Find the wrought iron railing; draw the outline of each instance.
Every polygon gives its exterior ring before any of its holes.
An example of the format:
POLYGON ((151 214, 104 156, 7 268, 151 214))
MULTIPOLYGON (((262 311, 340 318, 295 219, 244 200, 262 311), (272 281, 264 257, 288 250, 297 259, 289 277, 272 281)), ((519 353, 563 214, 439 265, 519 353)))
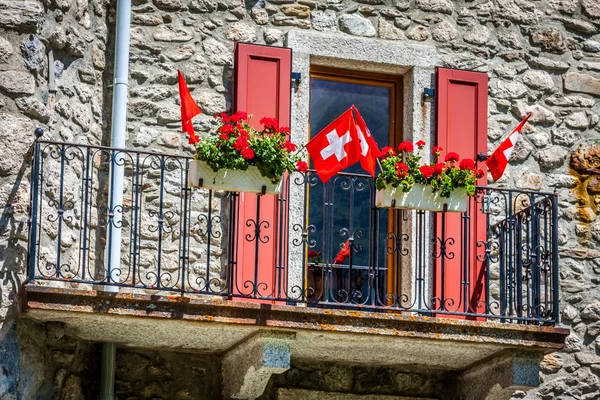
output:
POLYGON ((324 185, 312 171, 285 176, 284 192, 278 196, 262 196, 189 188, 189 157, 38 140, 35 144, 31 180, 31 219, 29 247, 29 281, 54 281, 224 296, 234 299, 325 307, 417 313, 437 317, 453 317, 480 320, 493 319, 515 323, 555 323, 558 318, 557 200, 555 194, 485 187, 478 188, 465 213, 395 210, 375 207, 374 181, 369 175, 340 173, 324 185), (124 203, 110 204, 110 169, 115 162, 125 167, 124 203), (109 250, 109 239, 116 228, 122 231, 122 248, 109 250), (120 251, 120 265, 109 265, 107 251, 120 251), (346 243, 350 250, 345 258, 338 253, 346 243))

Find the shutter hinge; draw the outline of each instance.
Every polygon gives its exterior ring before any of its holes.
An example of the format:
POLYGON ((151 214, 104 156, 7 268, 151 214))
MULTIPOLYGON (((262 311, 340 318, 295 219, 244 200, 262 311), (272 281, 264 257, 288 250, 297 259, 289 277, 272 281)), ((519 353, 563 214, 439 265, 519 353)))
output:
POLYGON ((291 75, 292 83, 295 87, 296 91, 299 87, 300 82, 301 84, 301 73, 299 72, 292 72, 291 75))
POLYGON ((424 92, 423 94, 425 99, 432 98, 435 96, 435 89, 431 88, 424 88, 424 92))

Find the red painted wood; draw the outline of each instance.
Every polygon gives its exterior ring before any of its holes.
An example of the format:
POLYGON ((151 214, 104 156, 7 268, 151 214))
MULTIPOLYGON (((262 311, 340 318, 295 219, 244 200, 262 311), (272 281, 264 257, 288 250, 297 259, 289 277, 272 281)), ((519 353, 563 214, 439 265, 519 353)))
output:
MULTIPOLYGON (((278 119, 281 126, 289 126, 291 110, 291 49, 240 43, 235 44, 234 111, 244 111, 253 116, 249 125, 260 129, 259 120, 264 117, 274 117, 278 119)), ((263 296, 284 296, 287 279, 287 239, 282 242, 284 256, 280 260, 277 256, 280 245, 278 241, 279 233, 275 227, 287 228, 287 205, 283 221, 278 221, 277 195, 262 196, 261 200, 259 221, 268 221, 268 227, 263 223, 261 237, 269 236, 268 243, 260 243, 258 253, 258 269, 255 268, 255 242, 246 241, 246 235, 254 235, 254 226, 245 226, 248 219, 256 220, 257 196, 252 194, 240 193, 239 202, 239 214, 236 223, 238 228, 237 241, 238 245, 237 262, 233 288, 234 292, 248 293, 251 287, 244 287, 246 282, 254 282, 257 273, 258 281, 266 285, 259 285, 259 293, 263 296), (285 267, 279 276, 276 267, 281 263, 285 267)), ((285 187, 282 196, 288 191, 285 187)))
MULTIPOLYGON (((475 158, 478 153, 487 153, 488 77, 485 73, 437 68, 437 144, 444 149, 443 155, 450 151, 456 152, 463 158, 475 158)), ((442 264, 441 259, 436 260, 434 272, 434 296, 441 299, 442 295, 448 299, 454 299, 454 304, 449 300, 445 302, 446 309, 459 312, 471 312, 484 313, 485 309, 479 301, 485 299, 485 264, 477 261, 477 253, 484 250, 477 247, 477 242, 485 239, 486 233, 485 215, 479 211, 479 207, 472 198, 469 205, 471 218, 465 227, 460 213, 447 213, 444 232, 442 230, 442 217, 441 213, 436 217, 435 236, 441 238, 443 234, 448 238, 454 238, 454 243, 447 242, 447 253, 454 253, 454 259, 445 258, 444 275, 442 280, 442 264), (463 254, 463 240, 469 241, 469 254, 463 254), (466 226, 468 232, 462 232, 466 226), (468 282, 468 286, 462 282, 468 282)), ((477 181, 478 185, 487 185, 487 176, 477 181)), ((471 317, 468 319, 481 319, 471 317)))

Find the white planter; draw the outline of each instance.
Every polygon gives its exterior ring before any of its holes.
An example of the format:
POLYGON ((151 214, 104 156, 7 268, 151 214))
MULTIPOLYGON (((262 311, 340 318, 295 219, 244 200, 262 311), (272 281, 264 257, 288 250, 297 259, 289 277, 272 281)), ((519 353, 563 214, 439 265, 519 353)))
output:
POLYGON ((419 184, 414 184, 410 192, 403 192, 401 187, 395 188, 389 186, 382 190, 376 191, 376 206, 387 208, 399 208, 416 209, 434 211, 443 211, 445 203, 448 206, 447 211, 452 212, 465 212, 467 207, 467 202, 468 196, 465 188, 461 188, 455 189, 451 194, 450 198, 444 198, 439 195, 439 192, 433 193, 430 186, 426 186, 419 184))
POLYGON ((197 160, 190 160, 188 180, 190 187, 200 187, 208 189, 222 190, 236 192, 241 192, 269 194, 279 194, 282 190, 283 181, 282 179, 277 183, 272 183, 269 178, 263 177, 257 167, 251 166, 246 171, 222 169, 216 172, 204 162, 197 160))

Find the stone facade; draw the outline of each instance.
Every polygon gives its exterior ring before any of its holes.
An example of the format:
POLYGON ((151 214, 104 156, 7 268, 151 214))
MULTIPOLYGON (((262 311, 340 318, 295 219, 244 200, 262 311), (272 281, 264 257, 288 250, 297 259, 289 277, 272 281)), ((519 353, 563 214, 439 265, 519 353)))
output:
MULTIPOLYGON (((543 382, 539 389, 516 395, 521 398, 536 399, 570 398, 595 399, 600 389, 600 269, 598 248, 600 227, 597 216, 599 169, 594 142, 600 137, 600 33, 600 6, 596 0, 459 0, 297 0, 239 1, 235 0, 134 0, 132 12, 128 146, 189 155, 189 148, 180 132, 176 69, 183 71, 193 95, 204 113, 194 120, 199 130, 213 125, 212 114, 231 110, 233 46, 234 40, 286 46, 290 31, 317 31, 335 38, 363 37, 385 47, 386 43, 422 44, 439 55, 437 65, 486 72, 489 76, 489 149, 495 148, 501 139, 528 112, 534 113, 514 153, 512 164, 498 186, 558 192, 560 203, 561 322, 573 329, 564 351, 546 357, 542 364, 543 382)), ((0 340, 7 349, 18 311, 19 290, 25 280, 27 253, 27 206, 29 198, 29 151, 34 127, 44 127, 47 138, 80 143, 109 145, 114 45, 115 2, 106 0, 0 0, 0 138, 5 152, 0 170, 0 203, 3 207, 0 225, 0 340), (56 92, 49 85, 49 71, 55 74, 56 92), (50 69, 47 52, 52 50, 55 61, 50 69)), ((79 378, 70 369, 63 382, 75 385, 79 378)), ((218 242, 214 260, 218 264, 218 242)))

